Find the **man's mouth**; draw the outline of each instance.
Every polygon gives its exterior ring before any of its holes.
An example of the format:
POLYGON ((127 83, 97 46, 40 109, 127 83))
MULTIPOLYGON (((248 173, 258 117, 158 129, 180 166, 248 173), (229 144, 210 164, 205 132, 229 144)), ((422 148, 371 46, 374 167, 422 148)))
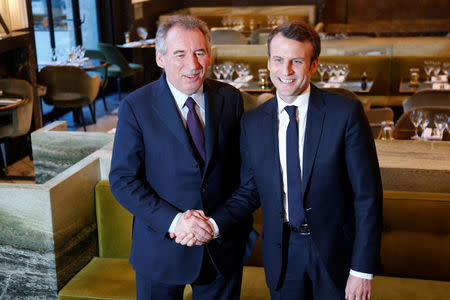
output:
POLYGON ((279 78, 279 79, 282 83, 289 84, 295 81, 293 80, 295 79, 287 79, 279 78))

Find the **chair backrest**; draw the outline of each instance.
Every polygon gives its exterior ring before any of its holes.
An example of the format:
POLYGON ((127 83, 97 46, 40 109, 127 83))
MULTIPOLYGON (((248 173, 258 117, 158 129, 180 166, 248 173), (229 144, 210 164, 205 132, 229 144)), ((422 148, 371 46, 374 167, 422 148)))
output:
POLYGON ((98 93, 100 82, 99 76, 91 77, 81 68, 73 66, 47 66, 39 72, 39 79, 41 84, 47 86, 47 92, 44 98, 51 98, 58 93, 78 93, 87 96, 91 102, 94 101, 98 93))
POLYGON ((120 51, 114 45, 105 43, 98 43, 98 47, 101 52, 103 53, 106 58, 106 61, 110 64, 117 65, 120 69, 123 74, 121 74, 125 77, 133 73, 133 71, 129 65, 128 61, 126 59, 120 51))
POLYGON ((270 28, 260 28, 253 31, 250 37, 249 43, 252 44, 263 44, 267 43, 268 34, 273 30, 270 28))
POLYGON ((414 107, 427 106, 450 106, 450 91, 444 90, 439 90, 427 89, 419 91, 411 96, 411 97, 404 100, 403 105, 404 113, 414 107))
POLYGON ((26 99, 23 103, 12 110, 2 113, 10 115, 11 123, 0 124, 0 137, 13 137, 25 135, 29 132, 32 120, 33 106, 33 88, 31 84, 25 80, 9 78, 10 79, 0 79, 0 89, 8 93, 20 96, 26 99))
POLYGON ((132 214, 122 207, 112 194, 110 190, 109 181, 103 180, 98 183, 95 188, 95 198, 97 222, 99 249, 99 257, 116 258, 128 258, 130 253, 133 217, 132 214))
POLYGON ((221 44, 248 44, 247 39, 239 32, 235 30, 231 29, 219 29, 211 31, 211 43, 212 45, 221 44))
MULTIPOLYGON (((95 70, 87 72, 99 73, 98 74, 100 75, 101 87, 105 88, 108 82, 108 66, 106 65, 107 66, 96 68, 95 70)), ((87 49, 85 52, 85 56, 92 59, 97 59, 102 61, 107 62, 107 60, 105 56, 101 51, 94 49, 87 49)))
POLYGON ((351 99, 360 100, 358 96, 356 94, 349 90, 344 88, 320 88, 323 90, 339 95, 344 96, 351 99))

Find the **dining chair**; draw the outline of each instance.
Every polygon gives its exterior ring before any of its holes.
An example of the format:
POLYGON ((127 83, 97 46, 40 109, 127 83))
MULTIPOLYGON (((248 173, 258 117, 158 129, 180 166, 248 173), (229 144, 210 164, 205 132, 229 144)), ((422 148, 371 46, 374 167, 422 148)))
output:
POLYGON ((211 44, 213 45, 224 44, 248 44, 248 42, 244 35, 243 35, 238 31, 231 29, 224 29, 220 28, 211 31, 211 44))
POLYGON ((116 77, 118 89, 118 95, 120 101, 121 99, 121 78, 125 78, 133 75, 136 73, 144 70, 143 66, 139 64, 128 62, 126 59, 117 47, 111 44, 105 43, 98 43, 98 49, 103 53, 106 58, 107 63, 111 65, 108 68, 108 77, 116 77))
POLYGON ((94 123, 96 123, 95 114, 92 105, 97 96, 100 85, 100 77, 98 74, 92 77, 86 73, 86 71, 78 67, 72 66, 47 66, 39 72, 39 82, 47 87, 47 92, 43 98, 45 103, 49 105, 53 105, 56 108, 69 108, 74 110, 74 120, 79 116, 85 132, 86 130, 86 126, 82 110, 83 106, 88 105, 94 123))
POLYGON ((358 100, 362 103, 365 111, 370 109, 371 104, 370 99, 366 98, 359 98, 353 91, 343 88, 320 88, 323 90, 339 95, 344 96, 351 99, 358 100))
POLYGON ((32 161, 32 154, 30 133, 30 129, 32 120, 33 106, 33 88, 31 84, 25 80, 19 79, 8 78, 6 79, 0 79, 0 89, 3 93, 11 95, 25 99, 18 105, 10 109, 0 109, 0 150, 3 163, 4 173, 8 175, 8 167, 6 155, 6 143, 12 138, 26 135, 26 143, 27 151, 32 161))
MULTIPOLYGON (((105 110, 106 111, 108 111, 105 95, 105 90, 108 83, 108 65, 103 66, 105 67, 100 67, 88 72, 88 74, 99 74, 100 78, 100 90, 102 94, 102 98, 105 110)), ((85 57, 87 57, 91 59, 95 59, 100 60, 106 62, 106 58, 104 54, 100 51, 95 49, 87 49, 85 53, 85 57)), ((95 112, 95 104, 94 106, 94 114, 95 112)))
POLYGON ((450 106, 450 91, 446 90, 440 90, 427 89, 419 91, 403 101, 403 108, 404 112, 408 112, 411 108, 423 106, 450 106))
POLYGON ((272 28, 260 28, 256 29, 251 33, 249 41, 250 44, 263 44, 267 43, 268 35, 272 30, 272 28))

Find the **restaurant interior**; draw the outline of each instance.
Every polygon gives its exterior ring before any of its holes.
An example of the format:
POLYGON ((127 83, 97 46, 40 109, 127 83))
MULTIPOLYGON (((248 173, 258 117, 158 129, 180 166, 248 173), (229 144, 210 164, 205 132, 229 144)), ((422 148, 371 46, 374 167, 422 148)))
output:
MULTIPOLYGON (((382 271, 374 277, 372 299, 450 299, 450 0, 378 0, 280 0, 276 2, 265 0, 122 0, 0 0, 0 299, 136 299, 134 272, 129 263, 132 216, 114 199, 109 188, 108 177, 119 104, 131 92, 159 78, 161 71, 155 63, 155 34, 159 23, 174 13, 194 15, 206 22, 211 32, 211 65, 206 76, 232 84, 242 92, 245 111, 253 109, 276 94, 267 69, 267 37, 272 28, 287 21, 300 20, 310 24, 320 33, 322 48, 317 72, 312 76, 312 83, 320 88, 361 101, 372 130, 381 171, 383 188, 383 228, 381 252, 382 271)), ((241 299, 270 299, 262 268, 261 245, 259 240, 244 268, 241 299)), ((254 212, 254 228, 261 233, 262 223, 261 210, 254 212)), ((192 299, 192 290, 187 286, 183 299, 192 299)))

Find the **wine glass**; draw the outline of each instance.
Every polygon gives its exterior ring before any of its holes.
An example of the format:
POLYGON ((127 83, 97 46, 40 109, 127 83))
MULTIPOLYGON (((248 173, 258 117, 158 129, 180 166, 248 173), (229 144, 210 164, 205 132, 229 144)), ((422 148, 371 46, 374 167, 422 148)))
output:
POLYGON ((420 138, 418 135, 418 128, 420 123, 421 125, 422 117, 422 111, 420 110, 413 109, 410 114, 410 120, 414 126, 415 128, 415 135, 410 139, 414 139, 419 140, 420 138))
POLYGON ((321 78, 320 81, 321 84, 324 84, 324 75, 327 70, 327 65, 324 63, 319 63, 318 65, 318 69, 317 69, 319 73, 321 78))
POLYGON ((347 64, 342 64, 341 67, 340 71, 342 76, 344 76, 343 79, 344 83, 345 82, 348 75, 350 71, 349 69, 349 65, 347 64))
POLYGON ((424 62, 424 70, 427 76, 425 83, 429 83, 431 82, 430 79, 431 73, 433 70, 434 66, 432 61, 427 60, 425 61, 424 62))
POLYGON ((234 71, 234 63, 230 62, 224 62, 223 65, 224 79, 227 80, 232 80, 233 75, 234 71))
POLYGON ((429 115, 426 111, 422 111, 422 115, 420 125, 421 130, 422 128, 422 137, 424 132, 428 126, 430 121, 429 115))
POLYGON ((214 64, 213 67, 213 73, 218 81, 219 79, 220 81, 221 73, 221 65, 219 64, 214 64))
POLYGON ((434 123, 438 134, 441 138, 442 140, 443 133, 445 129, 446 125, 447 115, 444 113, 438 113, 434 115, 434 123))
POLYGON ((444 62, 442 65, 442 70, 447 77, 447 80, 449 80, 450 70, 450 62, 444 62))
POLYGON ((331 63, 326 65, 327 67, 326 72, 329 76, 329 82, 333 81, 332 80, 332 78, 335 72, 334 66, 335 65, 331 63))
POLYGON ((437 76, 439 75, 441 68, 441 62, 437 61, 434 61, 433 64, 433 72, 434 76, 438 77, 437 76))
POLYGON ((141 27, 137 27, 136 31, 137 33, 137 34, 141 40, 145 40, 147 37, 148 33, 146 29, 147 28, 141 27))

